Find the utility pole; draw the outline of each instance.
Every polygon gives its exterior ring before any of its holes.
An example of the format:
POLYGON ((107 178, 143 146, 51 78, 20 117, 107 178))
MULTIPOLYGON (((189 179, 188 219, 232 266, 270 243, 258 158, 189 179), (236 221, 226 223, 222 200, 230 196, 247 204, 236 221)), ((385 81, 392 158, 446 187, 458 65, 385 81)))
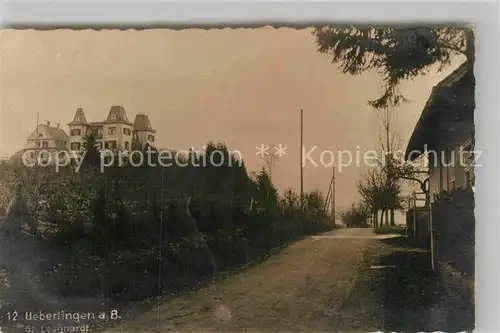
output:
POLYGON ((335 225, 336 209, 336 178, 335 171, 336 173, 335 164, 333 167, 332 187, 332 199, 331 197, 332 203, 332 208, 331 206, 332 212, 332 217, 335 225))
POLYGON ((304 205, 303 201, 304 197, 303 186, 303 153, 302 155, 303 147, 303 109, 301 109, 300 112, 300 205, 301 211, 302 213, 304 209, 304 205))
MULTIPOLYGON (((269 178, 272 182, 272 170, 274 165, 279 159, 279 157, 275 154, 270 154, 267 160, 266 159, 266 164, 269 178)), ((270 147, 273 145, 269 145, 270 147)))
POLYGON ((329 208, 331 211, 330 203, 331 205, 331 199, 332 185, 332 179, 329 184, 329 186, 327 194, 325 199, 324 212, 325 210, 325 214, 329 208))

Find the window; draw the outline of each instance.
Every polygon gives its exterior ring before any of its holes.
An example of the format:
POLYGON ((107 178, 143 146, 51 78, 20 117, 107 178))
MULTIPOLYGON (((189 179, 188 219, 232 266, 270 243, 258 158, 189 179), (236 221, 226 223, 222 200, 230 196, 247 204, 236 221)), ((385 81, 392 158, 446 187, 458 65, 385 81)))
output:
POLYGON ((70 146, 71 150, 78 151, 81 149, 81 144, 78 142, 72 142, 70 146))
POLYGON ((75 121, 80 121, 80 116, 76 116, 75 119, 75 121))
POLYGON ((71 136, 80 136, 81 134, 81 130, 79 129, 72 129, 71 132, 71 136))
POLYGON ((114 141, 106 141, 105 144, 105 148, 108 149, 117 149, 117 141, 113 140, 114 141))
POLYGON ((48 141, 43 141, 42 144, 43 149, 44 148, 48 148, 48 141))
POLYGON ((39 134, 38 136, 39 138, 43 138, 43 134, 39 134))
POLYGON ((148 141, 150 141, 154 142, 154 136, 152 135, 148 135, 148 141))
POLYGON ((131 130, 128 128, 124 128, 123 131, 124 134, 127 135, 131 135, 131 130))
POLYGON ((115 135, 116 133, 116 127, 109 127, 108 130, 108 134, 111 135, 115 135))
POLYGON ((38 140, 37 147, 40 148, 42 143, 39 141, 38 140))
POLYGON ((452 172, 452 164, 453 166, 452 158, 453 154, 451 149, 447 149, 444 153, 445 153, 445 166, 446 176, 446 183, 445 181, 446 189, 447 191, 451 189, 452 188, 451 181, 453 177, 452 172))
POLYGON ((129 150, 129 142, 127 141, 126 140, 124 146, 125 144, 125 150, 129 150))
POLYGON ((50 155, 48 153, 44 154, 43 153, 39 156, 41 159, 42 163, 45 163, 49 161, 50 155))
POLYGON ((101 138, 102 136, 102 129, 94 129, 91 131, 93 136, 97 138, 101 138))

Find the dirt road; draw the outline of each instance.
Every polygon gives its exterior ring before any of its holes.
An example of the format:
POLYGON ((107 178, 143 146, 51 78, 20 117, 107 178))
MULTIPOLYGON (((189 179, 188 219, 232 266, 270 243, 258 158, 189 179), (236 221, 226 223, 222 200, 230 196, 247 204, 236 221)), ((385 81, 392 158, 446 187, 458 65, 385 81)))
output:
MULTIPOLYGON (((262 264, 251 268, 244 272, 190 294, 178 297, 140 316, 134 320, 105 332, 203 332, 224 331, 229 332, 258 331, 343 331, 369 329, 377 326, 379 318, 373 314, 377 299, 363 301, 358 304, 348 304, 355 284, 362 271, 363 255, 368 247, 383 237, 375 235, 371 229, 341 229, 315 237, 305 239, 285 249, 262 264), (364 311, 363 307, 371 307, 370 311, 364 311)), ((362 297, 370 297, 370 290, 365 290, 362 297)))

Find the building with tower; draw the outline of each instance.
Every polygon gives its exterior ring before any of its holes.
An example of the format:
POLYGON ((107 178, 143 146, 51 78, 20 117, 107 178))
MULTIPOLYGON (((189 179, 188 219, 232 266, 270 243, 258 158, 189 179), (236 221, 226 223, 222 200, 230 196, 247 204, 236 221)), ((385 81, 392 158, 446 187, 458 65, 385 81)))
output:
POLYGON ((52 158, 61 151, 66 150, 72 156, 81 151, 84 145, 87 135, 94 135, 99 149, 107 149, 115 151, 121 151, 142 150, 146 144, 155 148, 155 139, 156 133, 151 124, 149 117, 145 114, 140 113, 135 116, 134 122, 130 122, 123 106, 119 106, 115 105, 110 108, 105 120, 97 122, 89 122, 82 107, 77 109, 72 121, 68 123, 69 133, 67 133, 61 128, 59 124, 52 126, 50 122, 43 124, 39 124, 25 141, 24 148, 8 159, 14 163, 22 161, 23 156, 27 156, 31 159, 48 159, 52 158))
POLYGON ((133 123, 129 121, 125 109, 121 106, 112 106, 109 111, 107 117, 104 121, 96 122, 89 122, 86 117, 83 108, 78 108, 72 121, 68 124, 70 137, 69 150, 74 151, 81 151, 87 135, 93 135, 98 143, 100 149, 108 149, 118 151, 129 151, 133 149, 139 149, 146 144, 154 146, 156 132, 152 127, 148 116, 144 114, 137 114, 133 123))

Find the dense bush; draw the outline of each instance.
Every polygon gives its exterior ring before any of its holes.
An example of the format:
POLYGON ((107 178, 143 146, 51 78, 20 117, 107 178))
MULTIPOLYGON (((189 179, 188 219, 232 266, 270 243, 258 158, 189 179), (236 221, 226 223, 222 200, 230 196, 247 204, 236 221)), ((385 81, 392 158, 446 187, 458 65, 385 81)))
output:
POLYGON ((103 173, 99 171, 97 153, 90 148, 80 172, 76 173, 69 167, 57 173, 49 170, 17 167, 13 172, 15 181, 22 180, 33 211, 42 212, 42 205, 50 208, 37 217, 47 223, 48 227, 41 229, 44 252, 39 254, 45 258, 40 274, 44 288, 68 297, 98 295, 126 301, 143 299, 157 294, 158 284, 164 292, 172 292, 195 284, 225 270, 230 270, 266 256, 272 249, 302 236, 327 230, 333 227, 331 220, 323 211, 324 203, 321 193, 314 191, 305 196, 304 211, 300 210, 300 199, 291 189, 281 198, 264 169, 256 175, 248 176, 244 163, 231 154, 224 145, 210 143, 207 148, 207 154, 215 150, 223 152, 219 167, 203 161, 203 156, 192 153, 185 157, 186 167, 173 165, 167 168, 147 166, 135 167, 125 165, 106 168, 103 173))
POLYGON ((353 203, 349 208, 344 211, 338 213, 338 218, 343 222, 345 226, 350 227, 369 227, 368 221, 371 215, 369 208, 365 204, 361 203, 353 203))

